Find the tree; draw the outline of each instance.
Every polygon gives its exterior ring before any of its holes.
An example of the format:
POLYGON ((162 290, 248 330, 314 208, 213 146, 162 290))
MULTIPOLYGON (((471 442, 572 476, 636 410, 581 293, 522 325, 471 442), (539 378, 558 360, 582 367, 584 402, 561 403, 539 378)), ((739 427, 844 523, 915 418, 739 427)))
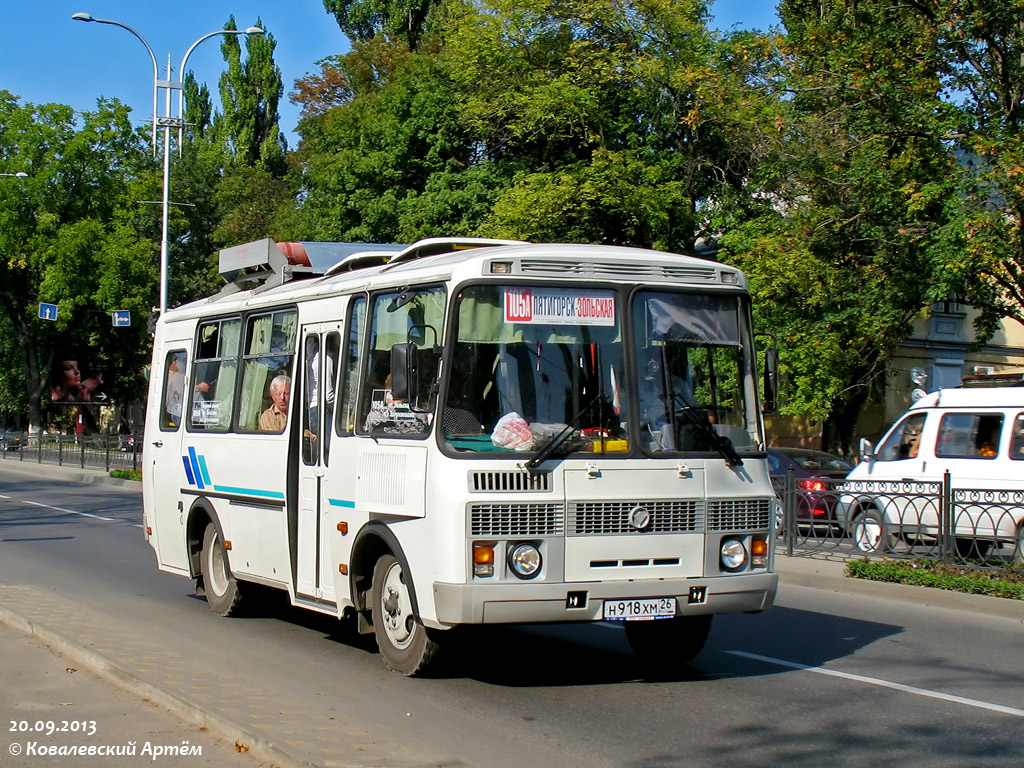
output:
POLYGON ((509 166, 515 173, 515 181, 499 200, 486 230, 511 236, 551 238, 553 229, 563 228, 560 237, 689 251, 706 232, 707 221, 698 210, 725 185, 740 184, 745 173, 741 157, 734 154, 728 137, 737 129, 736 106, 750 89, 725 64, 733 49, 709 32, 706 3, 697 0, 636 2, 560 0, 496 0, 453 15, 442 56, 460 95, 461 111, 474 132, 482 157, 509 166))
MULTIPOLYGON (((179 204, 171 207, 171 250, 170 293, 173 305, 212 295, 223 283, 217 271, 215 253, 222 247, 279 234, 278 219, 287 222, 294 207, 295 185, 288 180, 287 145, 280 130, 278 104, 283 91, 280 71, 272 59, 276 43, 270 34, 246 37, 246 52, 243 60, 239 36, 226 36, 221 47, 228 67, 219 80, 223 111, 215 112, 207 86, 200 86, 190 72, 184 78, 186 137, 172 170, 172 197, 179 204)), ((224 28, 235 29, 235 20, 231 17, 224 28)))
MULTIPOLYGON (((770 155, 762 159, 751 178, 745 202, 724 207, 720 221, 731 260, 747 270, 756 299, 757 326, 778 338, 783 368, 791 384, 787 412, 808 414, 825 422, 824 447, 842 452, 850 448, 857 417, 873 385, 879 382, 893 348, 909 335, 911 321, 940 296, 936 266, 945 246, 940 240, 957 192, 955 160, 942 139, 949 111, 942 101, 934 37, 913 12, 884 0, 821 3, 804 0, 784 0, 779 11, 788 31, 774 84, 785 86, 788 96, 777 101, 779 112, 770 155)), ((773 135, 765 125, 759 135, 773 135)))
POLYGON ((42 423, 50 366, 63 349, 110 361, 119 375, 107 391, 123 401, 139 395, 140 382, 135 375, 147 358, 144 323, 127 328, 112 328, 110 311, 126 309, 143 318, 156 297, 156 252, 153 243, 140 238, 125 222, 135 215, 138 199, 129 193, 128 181, 151 169, 154 163, 142 138, 130 125, 127 108, 115 101, 99 101, 96 111, 76 115, 68 106, 22 104, 9 93, 0 92, 0 164, 22 168, 30 175, 15 187, 0 186, 0 325, 9 327, 19 360, 24 399, 28 408, 30 429, 37 431, 42 423), (59 305, 56 323, 38 319, 39 301, 59 305))
POLYGON ((946 134, 959 150, 962 187, 951 224, 943 233, 946 239, 944 283, 947 293, 957 293, 981 311, 978 326, 983 338, 987 338, 1004 316, 1024 324, 1024 237, 1020 234, 1024 219, 1024 7, 1019 3, 994 3, 983 0, 915 0, 909 4, 932 32, 941 61, 947 101, 957 106, 957 119, 946 134))
POLYGON ((304 138, 298 156, 303 168, 305 235, 313 239, 377 242, 407 241, 426 234, 448 234, 454 224, 464 231, 476 227, 502 181, 487 169, 473 169, 472 179, 457 181, 455 177, 469 170, 474 160, 472 139, 459 118, 455 91, 437 56, 411 53, 403 46, 380 38, 356 45, 348 55, 322 64, 325 79, 338 84, 332 91, 343 102, 326 109, 312 108, 299 126, 304 138))
MULTIPOLYGON (((278 105, 283 89, 280 69, 274 64, 273 53, 277 43, 269 32, 263 35, 246 36, 246 57, 244 63, 241 58, 241 46, 237 35, 225 35, 220 47, 229 68, 220 78, 220 92, 223 111, 214 117, 214 132, 228 148, 233 162, 242 166, 260 168, 279 177, 286 171, 285 156, 287 145, 280 131, 278 105)), ((235 29, 235 22, 232 16, 224 29, 235 29)), ((262 22, 257 20, 257 26, 262 27, 262 22)))
POLYGON ((441 6, 440 0, 323 0, 324 8, 334 16, 341 29, 353 43, 384 35, 396 40, 401 40, 411 50, 416 50, 420 39, 428 28, 428 20, 434 11, 441 6))

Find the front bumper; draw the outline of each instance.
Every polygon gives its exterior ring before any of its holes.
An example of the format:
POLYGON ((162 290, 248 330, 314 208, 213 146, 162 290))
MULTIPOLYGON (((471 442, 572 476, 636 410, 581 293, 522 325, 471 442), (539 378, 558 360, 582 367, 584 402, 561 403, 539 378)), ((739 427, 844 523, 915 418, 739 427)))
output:
POLYGON ((763 610, 773 605, 778 583, 777 574, 764 572, 731 576, 660 580, 559 583, 468 584, 434 583, 433 588, 438 627, 461 624, 548 623, 603 620, 603 605, 605 600, 659 597, 677 597, 677 616, 737 612, 754 612, 763 610), (702 602, 690 603, 691 587, 706 587, 706 597, 702 602))

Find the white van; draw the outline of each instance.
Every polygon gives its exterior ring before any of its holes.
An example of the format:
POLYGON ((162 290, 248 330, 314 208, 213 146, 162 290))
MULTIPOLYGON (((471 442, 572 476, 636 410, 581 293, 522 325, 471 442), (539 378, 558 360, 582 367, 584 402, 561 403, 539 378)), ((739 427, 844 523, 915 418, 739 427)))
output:
POLYGON ((948 523, 961 553, 974 552, 982 556, 993 547, 1015 544, 1018 557, 1024 549, 1024 387, 971 387, 939 390, 920 399, 891 427, 872 454, 870 442, 862 441, 862 462, 851 471, 837 510, 837 519, 864 552, 888 551, 899 539, 933 541, 939 534, 942 481, 949 471, 953 491, 952 518, 948 523))

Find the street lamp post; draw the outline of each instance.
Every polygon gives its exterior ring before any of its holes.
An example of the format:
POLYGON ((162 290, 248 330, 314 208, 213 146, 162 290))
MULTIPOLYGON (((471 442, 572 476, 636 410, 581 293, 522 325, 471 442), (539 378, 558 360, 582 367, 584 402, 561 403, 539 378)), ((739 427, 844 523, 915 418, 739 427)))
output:
MULTIPOLYGON (((78 12, 72 15, 73 20, 113 25, 127 30, 143 43, 152 59, 154 80, 153 95, 152 145, 155 157, 157 149, 157 127, 163 127, 163 180, 162 203, 162 232, 160 256, 160 314, 166 312, 168 299, 170 150, 170 129, 175 126, 178 130, 179 153, 183 136, 184 120, 183 110, 184 106, 183 86, 181 80, 172 80, 171 60, 168 55, 165 80, 159 79, 159 68, 156 57, 149 43, 133 28, 119 21, 95 18, 87 13, 78 12), (165 89, 165 116, 158 116, 158 95, 160 87, 165 89), (178 91, 178 116, 172 115, 172 104, 171 93, 174 89, 178 91)), ((188 58, 194 49, 202 42, 214 36, 229 35, 262 35, 265 31, 259 27, 253 26, 243 30, 218 30, 202 36, 190 46, 182 59, 178 72, 179 78, 183 76, 188 58)))

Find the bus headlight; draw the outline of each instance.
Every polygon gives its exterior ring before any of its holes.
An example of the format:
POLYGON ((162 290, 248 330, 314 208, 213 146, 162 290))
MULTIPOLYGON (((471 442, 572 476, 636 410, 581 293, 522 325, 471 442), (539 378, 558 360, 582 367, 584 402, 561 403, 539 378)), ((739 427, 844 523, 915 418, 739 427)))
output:
POLYGON ((744 567, 746 563, 748 554, 746 549, 742 542, 738 539, 731 538, 723 541, 720 553, 721 563, 724 570, 732 572, 738 571, 744 567))
POLYGON ((508 564, 513 573, 520 579, 531 579, 541 571, 542 559, 539 549, 534 544, 526 543, 520 543, 513 547, 508 553, 508 564))

